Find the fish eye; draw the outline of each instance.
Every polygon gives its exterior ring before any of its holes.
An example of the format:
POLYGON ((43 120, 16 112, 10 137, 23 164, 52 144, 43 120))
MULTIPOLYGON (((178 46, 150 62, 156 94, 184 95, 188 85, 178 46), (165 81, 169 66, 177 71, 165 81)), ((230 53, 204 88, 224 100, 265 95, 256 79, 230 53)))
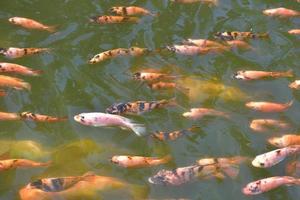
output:
POLYGON ((259 163, 260 166, 263 167, 265 166, 265 163, 259 163))
POLYGON ((135 78, 139 78, 141 75, 141 73, 139 72, 137 72, 133 74, 134 79, 135 78))

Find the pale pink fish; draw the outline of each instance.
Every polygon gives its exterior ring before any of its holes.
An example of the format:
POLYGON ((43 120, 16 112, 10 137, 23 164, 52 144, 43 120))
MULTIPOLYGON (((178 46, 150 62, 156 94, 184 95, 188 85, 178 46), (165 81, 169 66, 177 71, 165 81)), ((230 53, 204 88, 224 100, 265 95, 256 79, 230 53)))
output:
POLYGON ((293 30, 289 30, 288 33, 291 34, 296 35, 300 35, 300 29, 291 29, 293 30))
POLYGON ((22 48, 11 47, 7 48, 0 48, 0 56, 1 54, 8 58, 19 58, 27 55, 31 55, 45 52, 49 52, 51 50, 48 48, 22 48))
POLYGON ((268 9, 264 10, 263 13, 264 14, 268 16, 272 16, 285 18, 294 17, 298 17, 300 16, 300 12, 295 10, 285 8, 281 7, 278 8, 270 9, 268 9))
POLYGON ((12 17, 11 19, 10 17, 8 21, 13 24, 21 26, 25 28, 30 29, 44 30, 50 32, 55 32, 55 26, 48 26, 36 21, 32 19, 20 17, 12 17))
POLYGON ((174 45, 170 46, 167 46, 166 49, 173 52, 178 54, 191 56, 194 55, 209 54, 207 53, 213 52, 217 53, 218 52, 223 52, 224 50, 224 49, 217 47, 201 47, 193 45, 174 45))
POLYGON ((292 146, 286 147, 283 148, 274 150, 260 155, 256 156, 252 162, 252 165, 255 167, 264 168, 268 168, 273 166, 279 163, 284 160, 288 156, 296 154, 300 152, 300 145, 296 145, 292 146))
POLYGON ((295 80, 295 81, 289 84, 289 88, 294 89, 300 89, 300 80, 295 80))
POLYGON ((194 108, 190 109, 190 112, 183 113, 183 116, 187 118, 192 119, 194 120, 199 119, 205 116, 217 116, 226 118, 230 118, 230 117, 227 113, 213 109, 207 108, 194 108))
POLYGON ((139 136, 143 136, 144 135, 146 131, 144 126, 140 124, 133 123, 130 119, 117 115, 110 114, 97 112, 92 112, 94 113, 82 113, 75 116, 74 115, 74 120, 84 125, 92 126, 96 127, 113 126, 119 126, 119 127, 128 129, 132 130, 135 134, 139 136))
POLYGON ((300 185, 300 179, 297 179, 293 177, 287 176, 278 176, 274 177, 271 177, 255 181, 248 184, 242 189, 242 192, 246 195, 255 195, 270 191, 280 186, 285 185, 289 186, 292 185, 300 185))
POLYGON ((270 119, 255 119, 250 122, 250 127, 253 131, 260 132, 264 132, 269 130, 273 128, 278 129, 285 130, 290 128, 290 124, 282 120, 270 119))

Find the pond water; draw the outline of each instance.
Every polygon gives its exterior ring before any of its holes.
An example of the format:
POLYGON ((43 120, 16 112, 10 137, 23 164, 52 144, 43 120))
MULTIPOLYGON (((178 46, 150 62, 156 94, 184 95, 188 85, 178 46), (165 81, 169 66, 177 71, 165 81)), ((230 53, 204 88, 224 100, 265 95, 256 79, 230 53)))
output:
MULTIPOLYGON (((45 71, 40 77, 20 77, 32 85, 31 91, 8 90, 8 96, 0 98, 0 110, 6 112, 19 112, 28 111, 57 116, 68 116, 68 121, 57 123, 41 123, 20 121, 0 122, 0 152, 4 154, 9 152, 10 156, 45 161, 52 160, 54 164, 45 168, 19 169, 0 172, 0 199, 6 200, 19 199, 18 190, 26 184, 39 178, 81 175, 91 170, 99 175, 115 177, 132 184, 140 185, 146 188, 143 193, 144 199, 194 199, 217 200, 225 199, 238 200, 251 199, 294 200, 299 199, 300 187, 283 187, 255 197, 246 197, 240 190, 249 182, 269 176, 284 175, 285 165, 289 159, 269 169, 259 169, 246 164, 241 166, 239 176, 235 179, 223 179, 200 180, 178 187, 159 186, 148 183, 148 178, 162 169, 170 169, 192 165, 196 160, 206 157, 226 157, 238 155, 251 157, 275 149, 265 141, 269 136, 281 134, 277 132, 255 133, 249 127, 249 122, 256 118, 272 118, 285 120, 293 125, 288 133, 297 133, 299 128, 300 92, 288 89, 288 84, 300 75, 299 64, 299 36, 288 35, 288 30, 300 27, 300 18, 284 19, 268 17, 262 14, 262 10, 269 8, 284 7, 300 10, 300 4, 292 0, 281 2, 273 0, 260 1, 256 0, 220 0, 218 7, 204 4, 174 4, 167 0, 97 0, 84 1, 76 0, 0 0, 0 47, 48 47, 52 49, 51 53, 10 60, 1 56, 1 62, 12 62, 45 71), (114 103, 141 100, 154 100, 167 99, 175 97, 179 106, 156 110, 139 116, 128 116, 139 123, 145 124, 147 132, 179 130, 195 125, 201 127, 196 133, 175 141, 161 142, 149 137, 138 137, 129 131, 116 128, 99 128, 84 126, 74 121, 72 116, 84 112, 101 112, 114 103), (87 63, 92 56, 103 51, 116 48, 127 48, 134 46, 157 49, 173 44, 180 44, 184 39, 191 38, 213 39, 214 32, 235 30, 240 31, 268 32, 271 36, 267 39, 249 41, 255 50, 235 50, 221 54, 212 54, 196 56, 183 56, 170 53, 133 57, 122 57, 91 65, 87 63), (167 69, 183 77, 177 83, 190 89, 190 94, 186 95, 179 91, 154 91, 132 80, 128 74, 140 68, 167 69), (108 14, 109 7, 127 5, 140 6, 159 14, 157 17, 144 16, 138 24, 101 25, 90 23, 89 18, 96 15, 108 14), (146 169, 124 169, 112 164, 109 159, 115 154, 123 154, 149 156, 160 156, 171 155, 174 159, 168 164, 146 169), (285 71, 292 69, 296 77, 248 82, 234 80, 231 75, 238 70, 251 70, 285 71), (251 111, 244 106, 245 101, 268 101, 285 102, 295 99, 292 108, 283 113, 267 114, 251 111), (7 19, 14 16, 28 17, 50 25, 57 25, 58 32, 51 33, 26 29, 10 24, 7 19), (194 121, 183 118, 181 114, 193 107, 207 107, 230 113, 230 120, 219 117, 209 117, 194 121)), ((119 191, 109 191, 104 194, 95 194, 94 199, 131 199, 119 191)))

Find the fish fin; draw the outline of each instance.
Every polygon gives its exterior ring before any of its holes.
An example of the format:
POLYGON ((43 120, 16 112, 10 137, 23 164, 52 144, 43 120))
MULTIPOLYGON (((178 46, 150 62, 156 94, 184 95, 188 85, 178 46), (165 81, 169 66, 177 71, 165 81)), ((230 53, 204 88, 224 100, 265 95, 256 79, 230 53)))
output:
POLYGON ((165 156, 161 159, 162 161, 162 163, 167 163, 171 161, 172 160, 172 156, 171 155, 167 155, 165 156))
POLYGON ((285 104, 287 108, 293 105, 294 101, 295 100, 293 100, 289 101, 289 102, 285 104))
POLYGON ((32 75, 37 76, 41 75, 43 72, 43 70, 33 70, 31 71, 32 75))
POLYGON ((232 166, 228 167, 222 168, 222 171, 228 176, 233 179, 234 179, 238 176, 239 172, 239 166, 232 166))
POLYGON ((135 123, 131 123, 130 120, 129 121, 128 125, 131 130, 138 136, 142 136, 146 135, 146 127, 145 129, 144 125, 135 123))
POLYGON ((52 26, 49 26, 45 28, 45 30, 51 33, 57 32, 56 31, 56 30, 58 26, 56 25, 52 26))
POLYGON ((284 74, 288 77, 293 77, 294 76, 293 71, 294 70, 289 69, 291 70, 289 70, 284 74))
POLYGON ((48 162, 41 163, 40 166, 49 166, 54 162, 52 161, 46 161, 48 162))
POLYGON ((30 91, 31 89, 31 85, 30 84, 26 82, 23 82, 21 83, 22 87, 13 87, 17 90, 21 90, 25 88, 26 89, 30 91))

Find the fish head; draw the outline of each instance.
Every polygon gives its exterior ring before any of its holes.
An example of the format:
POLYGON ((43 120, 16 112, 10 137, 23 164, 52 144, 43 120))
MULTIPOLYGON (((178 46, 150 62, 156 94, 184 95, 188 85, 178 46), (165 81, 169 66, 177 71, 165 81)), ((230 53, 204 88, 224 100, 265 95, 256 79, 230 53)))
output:
POLYGON ((98 18, 101 16, 93 16, 89 18, 89 21, 92 23, 98 22, 98 18))
POLYGON ((243 194, 248 195, 256 195, 262 193, 261 186, 261 181, 254 181, 256 182, 252 182, 246 185, 242 190, 243 194))
POLYGON ((261 156, 257 156, 252 162, 252 164, 254 167, 261 168, 266 168, 267 167, 265 162, 264 159, 263 160, 261 156))
POLYGON ((120 114, 126 111, 126 104, 124 103, 117 103, 119 104, 114 104, 106 109, 106 113, 113 114, 120 114))
POLYGON ((193 117, 193 116, 192 112, 186 112, 181 115, 187 118, 189 118, 193 117))
POLYGON ((109 9, 109 12, 116 15, 120 15, 124 13, 122 13, 123 8, 125 8, 126 11, 126 8, 125 7, 113 7, 109 9))
POLYGON ((277 147, 283 147, 282 139, 279 137, 271 137, 273 138, 269 138, 268 141, 271 145, 273 145, 277 147))
POLYGON ((40 179, 39 179, 35 181, 30 183, 29 185, 28 183, 28 187, 32 189, 41 189, 42 191, 43 187, 43 181, 40 179))
POLYGON ((257 107, 257 103, 255 102, 249 102, 245 103, 245 105, 247 108, 256 109, 257 107))
POLYGON ((17 24, 16 17, 11 17, 13 18, 9 18, 8 21, 13 24, 17 24))
POLYGON ((167 177, 169 175, 167 175, 169 171, 165 170, 162 170, 160 171, 155 175, 151 177, 148 178, 149 183, 157 185, 168 185, 169 181, 167 177))
POLYGON ((238 72, 234 73, 232 77, 239 80, 246 80, 247 79, 244 74, 245 74, 245 71, 236 71, 238 72))
POLYGON ((115 164, 119 164, 119 157, 121 156, 113 156, 110 161, 115 164))
POLYGON ((102 61, 101 55, 99 54, 96 55, 87 62, 90 64, 94 64, 99 62, 102 61))
POLYGON ((223 35, 223 33, 221 32, 217 32, 212 36, 217 39, 222 39, 223 35))
POLYGON ((263 14, 268 16, 272 16, 275 12, 275 10, 273 9, 267 9, 263 11, 263 14))
POLYGON ((82 124, 86 124, 87 122, 87 118, 85 114, 83 113, 77 115, 75 115, 74 118, 75 121, 82 124))
POLYGON ((7 50, 6 48, 0 48, 0 54, 5 54, 7 50))
POLYGON ((141 72, 137 72, 133 74, 132 77, 134 80, 141 80, 141 72))

